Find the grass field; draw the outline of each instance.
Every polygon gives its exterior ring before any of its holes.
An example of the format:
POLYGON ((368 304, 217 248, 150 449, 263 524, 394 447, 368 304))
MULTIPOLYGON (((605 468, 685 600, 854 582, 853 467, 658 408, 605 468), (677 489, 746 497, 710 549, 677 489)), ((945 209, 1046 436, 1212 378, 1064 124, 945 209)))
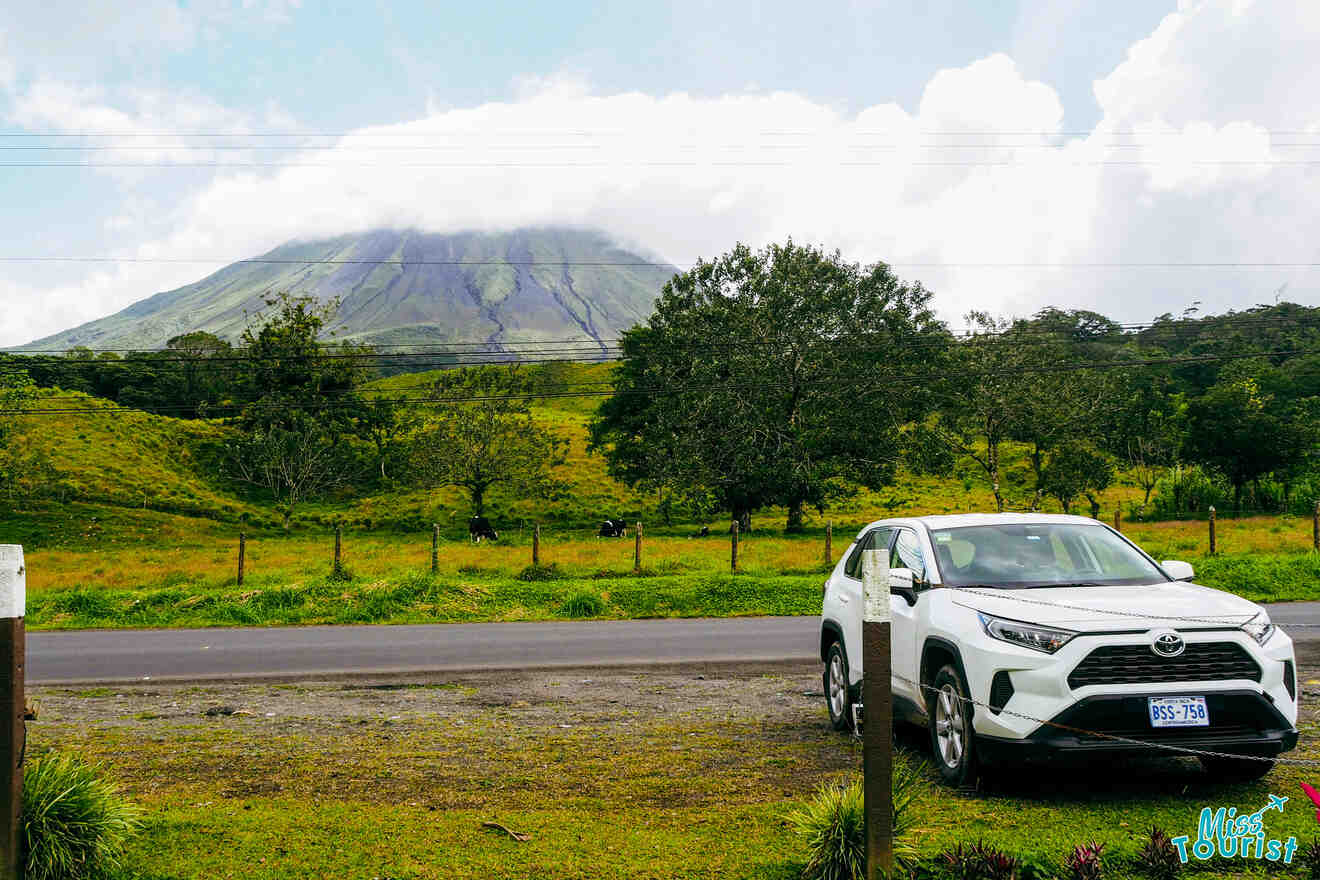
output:
MULTIPOLYGON (((728 536, 693 537, 689 528, 646 530, 641 573, 633 573, 633 539, 597 539, 591 529, 543 529, 540 560, 553 571, 531 572, 531 530, 504 531, 499 542, 441 541, 437 574, 430 574, 430 533, 346 532, 342 558, 348 579, 332 577, 332 533, 260 534, 247 542, 245 584, 236 584, 237 544, 233 531, 220 523, 147 512, 132 532, 116 521, 84 538, 97 549, 81 550, 59 541, 27 550, 29 627, 52 628, 505 621, 592 617, 615 618, 801 614, 817 613, 825 567, 823 528, 798 536, 784 536, 781 523, 769 522, 739 540, 739 574, 731 574, 728 536)), ((1320 555, 1307 551, 1310 524, 1299 520, 1258 518, 1219 521, 1219 555, 1207 556, 1205 523, 1131 524, 1127 533, 1158 558, 1182 558, 1196 565, 1199 582, 1229 590, 1260 602, 1320 598, 1320 555)), ((836 560, 863 522, 840 522, 832 548, 836 560)), ((99 524, 92 509, 69 508, 70 522, 99 524)))
MULTIPOLYGON (((32 749, 73 748, 99 761, 148 812, 147 830, 129 853, 129 866, 147 877, 358 878, 710 878, 786 880, 797 876, 805 851, 786 818, 823 783, 859 772, 860 748, 825 724, 816 666, 759 670, 560 671, 373 684, 233 685, 37 691, 42 720, 32 726, 32 749), (521 844, 483 824, 495 821, 532 838, 521 844)), ((1216 783, 1191 760, 1151 759, 1000 774, 976 791, 953 791, 932 781, 913 806, 918 817, 912 837, 927 861, 956 844, 982 840, 1032 862, 1038 876, 1062 876, 1061 859, 1072 845, 1104 842, 1108 879, 1141 877, 1132 863, 1152 823, 1173 835, 1192 834, 1202 805, 1255 811, 1275 792, 1294 798, 1265 824, 1271 837, 1297 836, 1304 847, 1318 828, 1297 783, 1312 778, 1306 769, 1279 767, 1259 784, 1216 783)), ((1241 860, 1203 866, 1197 877, 1249 877, 1241 860)), ((922 738, 903 729, 897 743, 905 758, 921 761, 927 753, 922 738)), ((1303 745, 1292 757, 1316 759, 1313 711, 1302 723, 1303 745)), ((1303 662, 1303 678, 1317 674, 1303 662)))
MULTIPOLYGON (((713 537, 692 538, 700 523, 665 526, 654 499, 611 480, 600 457, 586 452, 586 428, 597 398, 540 400, 534 413, 569 441, 569 459, 557 474, 567 490, 555 499, 516 498, 495 490, 489 504, 502 541, 473 548, 466 540, 467 503, 453 490, 427 491, 406 484, 326 498, 300 508, 289 532, 279 527, 280 517, 260 497, 244 495, 215 475, 218 452, 230 429, 217 422, 184 421, 135 412, 112 412, 106 402, 85 399, 92 413, 46 417, 28 424, 29 437, 49 451, 58 475, 50 488, 53 497, 0 511, 0 542, 24 544, 28 561, 29 625, 38 628, 97 626, 243 625, 284 623, 532 620, 571 616, 616 617, 815 613, 824 566, 824 524, 834 523, 836 558, 862 524, 887 516, 991 509, 989 487, 969 461, 943 479, 900 472, 894 485, 880 491, 862 491, 809 520, 807 535, 785 537, 783 510, 760 512, 740 545, 740 575, 732 577, 722 519, 711 522, 713 537), (646 523, 643 571, 632 573, 632 540, 595 540, 598 520, 616 516, 646 523), (519 580, 530 561, 531 527, 543 525, 542 559, 558 568, 548 580, 519 580), (333 524, 345 529, 344 561, 352 579, 330 580, 333 524), (237 534, 248 534, 245 584, 236 582, 237 534), (441 525, 439 573, 430 575, 431 524, 441 525)), ((1243 519, 1219 518, 1219 556, 1209 558, 1205 522, 1127 523, 1125 530, 1156 557, 1193 561, 1203 581, 1259 600, 1320 599, 1320 559, 1310 553, 1310 521, 1288 517, 1243 519)), ((604 382, 610 366, 553 365, 540 368, 539 381, 604 382)), ((1029 480, 1024 458, 1009 445, 1004 480, 1009 498, 1022 498, 1029 480)), ((1132 481, 1123 478, 1104 495, 1103 517, 1141 498, 1132 481)), ((407 374, 375 382, 373 393, 413 392, 433 380, 428 374, 407 374)))

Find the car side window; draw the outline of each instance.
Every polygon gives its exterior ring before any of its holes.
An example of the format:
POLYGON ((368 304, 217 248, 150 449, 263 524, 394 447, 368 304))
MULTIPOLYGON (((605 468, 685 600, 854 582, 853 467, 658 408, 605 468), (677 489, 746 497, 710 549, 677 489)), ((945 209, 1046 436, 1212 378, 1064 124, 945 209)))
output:
POLYGON ((900 529, 891 551, 889 564, 891 568, 908 568, 913 572, 915 581, 926 581, 926 564, 917 535, 909 529, 900 529))
POLYGON ((892 529, 888 528, 878 528, 869 532, 858 541, 848 559, 844 571, 846 576, 855 579, 861 579, 861 559, 863 551, 869 549, 882 549, 887 546, 892 529))

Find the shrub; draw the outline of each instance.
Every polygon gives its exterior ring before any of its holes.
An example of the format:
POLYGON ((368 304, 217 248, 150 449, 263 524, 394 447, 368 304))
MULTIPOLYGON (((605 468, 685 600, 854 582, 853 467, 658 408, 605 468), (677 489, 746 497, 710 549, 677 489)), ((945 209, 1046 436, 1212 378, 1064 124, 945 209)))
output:
POLYGON ((527 582, 549 581, 559 579, 563 576, 555 562, 547 564, 535 564, 527 566, 516 576, 516 580, 527 582))
POLYGON ((1301 864, 1303 869, 1302 876, 1315 880, 1320 880, 1320 839, 1314 839, 1302 852, 1301 864))
POLYGON ((962 843, 940 855, 940 860, 949 877, 955 880, 1015 880, 1022 865, 1018 859, 981 842, 964 847, 962 843))
POLYGON ((1176 851, 1167 834, 1156 827, 1151 827, 1148 839, 1139 852, 1138 857, 1139 863, 1143 871, 1155 880, 1173 880, 1179 872, 1181 865, 1176 851))
MULTIPOLYGON (((847 783, 839 782, 822 786, 813 800, 805 807, 789 815, 790 824, 807 840, 808 859, 803 872, 806 880, 859 880, 865 876, 865 820, 863 787, 860 779, 847 783)), ((895 755, 892 783, 895 858, 907 861, 915 856, 915 849, 905 836, 916 818, 911 804, 927 786, 922 764, 909 761, 895 755)))
POLYGON ((566 616, 576 618, 596 617, 603 613, 605 604, 601 597, 593 593, 585 591, 579 591, 567 597, 561 605, 560 612, 566 616))
POLYGON ((31 763, 26 769, 23 787, 23 840, 28 880, 73 880, 98 876, 117 867, 125 843, 141 826, 140 810, 120 796, 116 787, 101 776, 99 769, 70 754, 49 753, 31 763))
POLYGON ((1102 875, 1101 855, 1103 848, 1103 844, 1093 842, 1075 847, 1065 859, 1064 866, 1074 880, 1098 880, 1102 875))

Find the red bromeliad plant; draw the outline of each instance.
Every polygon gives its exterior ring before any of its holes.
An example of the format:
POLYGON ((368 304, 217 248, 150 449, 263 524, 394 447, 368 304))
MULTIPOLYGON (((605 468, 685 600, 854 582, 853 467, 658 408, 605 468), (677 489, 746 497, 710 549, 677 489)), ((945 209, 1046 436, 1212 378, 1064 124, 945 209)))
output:
POLYGON ((1102 868, 1101 855, 1104 844, 1092 842, 1088 844, 1079 845, 1075 847, 1065 860, 1064 866, 1074 880, 1099 880, 1102 875, 1102 868))

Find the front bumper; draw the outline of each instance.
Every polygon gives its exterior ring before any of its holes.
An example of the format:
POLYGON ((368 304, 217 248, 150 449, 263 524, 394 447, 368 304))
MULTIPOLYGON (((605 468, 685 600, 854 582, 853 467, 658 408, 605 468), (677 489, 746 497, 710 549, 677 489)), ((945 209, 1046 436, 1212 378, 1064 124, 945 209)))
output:
POLYGON ((1094 695, 1078 701, 1021 739, 979 734, 975 738, 979 755, 989 763, 1016 762, 1078 754, 1133 755, 1177 755, 1175 751, 1164 746, 1271 758, 1296 747, 1298 732, 1267 695, 1256 690, 1196 691, 1173 692, 1162 689, 1153 692, 1094 695), (1208 727, 1174 728, 1151 728, 1147 714, 1147 697, 1192 695, 1205 696, 1211 723, 1208 727))

